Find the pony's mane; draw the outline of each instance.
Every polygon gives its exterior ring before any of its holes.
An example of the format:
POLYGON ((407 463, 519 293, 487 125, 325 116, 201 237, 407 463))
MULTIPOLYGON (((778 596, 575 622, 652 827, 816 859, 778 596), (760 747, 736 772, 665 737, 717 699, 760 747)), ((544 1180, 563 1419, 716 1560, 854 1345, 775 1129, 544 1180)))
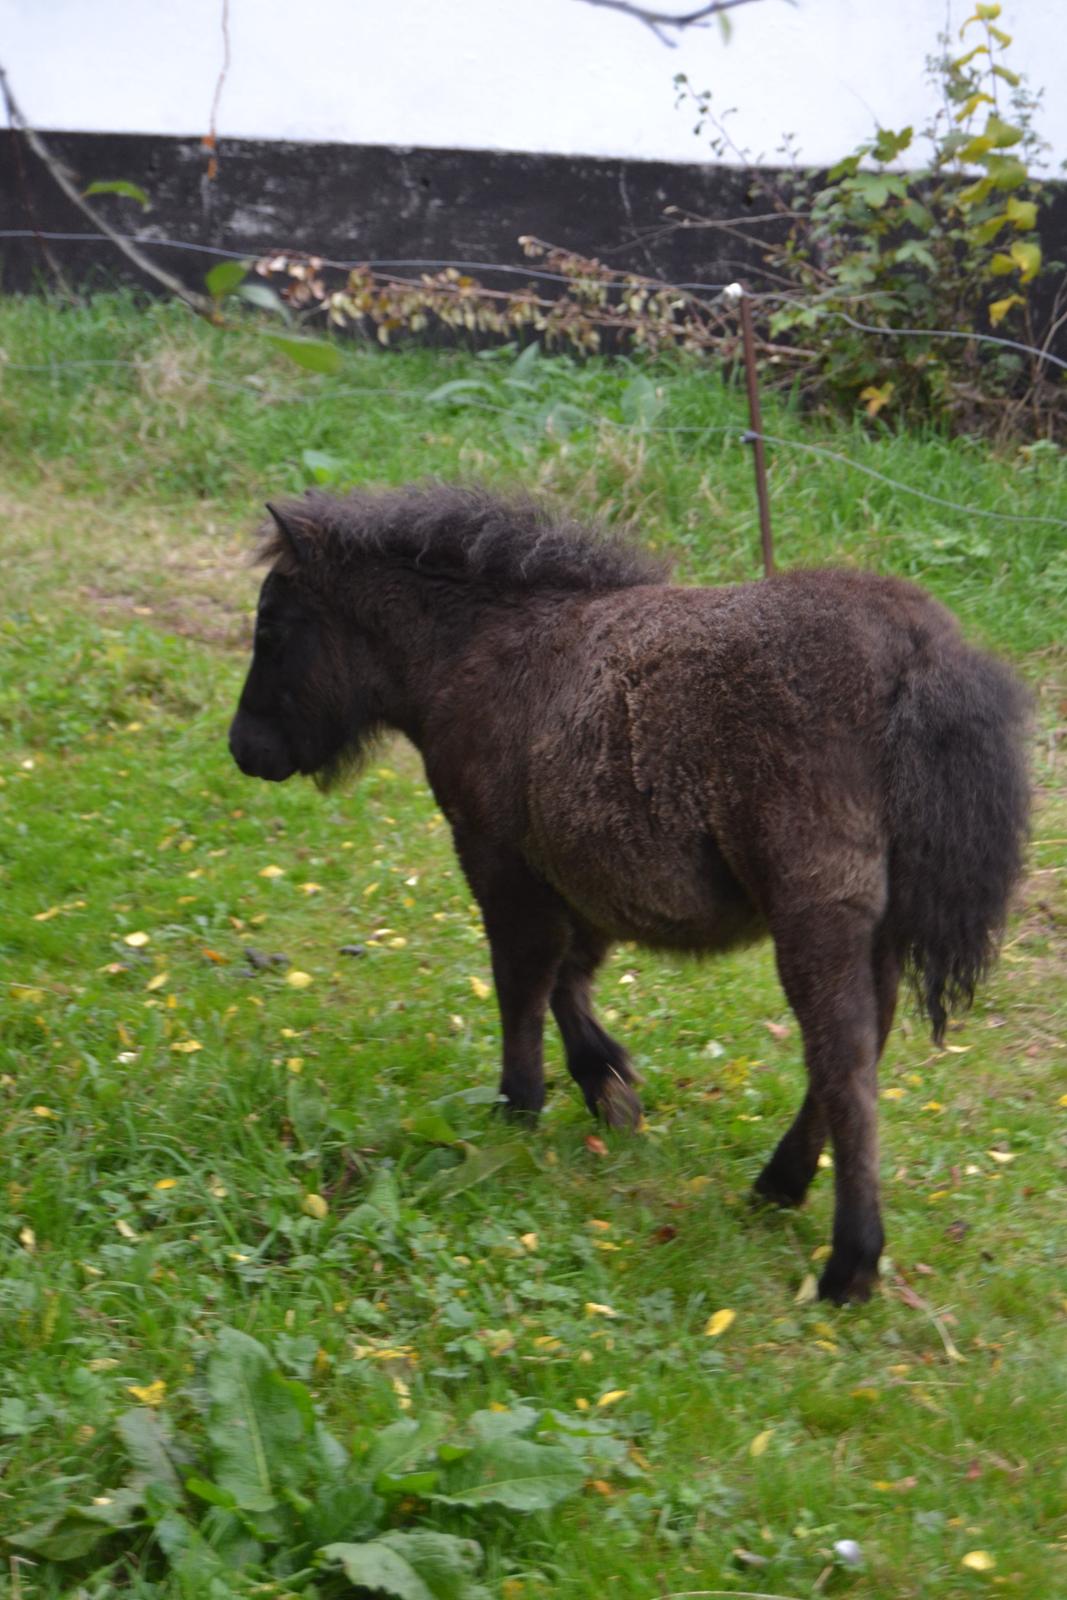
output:
MULTIPOLYGON (((470 581, 499 592, 542 590, 610 590, 667 581, 667 563, 598 523, 578 523, 523 495, 498 496, 481 487, 430 483, 396 489, 356 490, 338 497, 311 490, 302 499, 278 505, 279 514, 300 540, 302 552, 312 560, 321 580, 328 580, 370 557, 424 571, 429 575, 470 581)), ((269 528, 259 558, 274 563, 291 563, 293 553, 283 531, 269 528)))

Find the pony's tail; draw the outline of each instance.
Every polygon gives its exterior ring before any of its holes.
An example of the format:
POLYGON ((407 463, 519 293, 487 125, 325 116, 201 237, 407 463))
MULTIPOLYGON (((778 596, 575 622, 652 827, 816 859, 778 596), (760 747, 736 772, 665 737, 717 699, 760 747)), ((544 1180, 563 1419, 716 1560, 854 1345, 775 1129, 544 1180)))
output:
POLYGON ((1025 745, 1029 703, 1025 689, 1003 664, 966 646, 957 636, 941 637, 906 671, 890 713, 887 730, 887 778, 890 857, 889 926, 936 1042, 941 1043, 950 1011, 970 1005, 976 986, 996 958, 1013 888, 1021 872, 1029 819, 1029 789, 1025 745))

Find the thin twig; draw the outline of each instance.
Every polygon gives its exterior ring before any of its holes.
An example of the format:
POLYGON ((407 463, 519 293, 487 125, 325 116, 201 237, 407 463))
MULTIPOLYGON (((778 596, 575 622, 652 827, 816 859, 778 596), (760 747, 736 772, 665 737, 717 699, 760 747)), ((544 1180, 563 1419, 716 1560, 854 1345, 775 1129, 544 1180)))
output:
POLYGON ((669 48, 676 48, 676 43, 665 30, 674 29, 681 32, 690 27, 700 26, 709 18, 747 4, 758 3, 758 0, 713 0, 693 11, 679 15, 654 11, 626 0, 581 0, 586 4, 596 7, 615 10, 633 18, 648 27, 659 40, 669 48))
POLYGON ((110 227, 83 197, 68 170, 52 153, 36 131, 27 123, 13 95, 4 68, 0 65, 0 86, 12 125, 18 128, 29 147, 42 163, 70 202, 90 221, 95 229, 114 244, 138 269, 154 279, 198 314, 210 320, 214 314, 210 299, 190 290, 174 276, 153 262, 125 237, 110 227))
POLYGON ((39 225, 32 193, 27 179, 20 132, 15 120, 13 106, 5 81, 4 86, 9 132, 15 159, 18 185, 21 193, 24 211, 31 225, 30 231, 37 244, 43 259, 61 293, 73 304, 78 304, 78 300, 70 286, 55 255, 39 225))
POLYGON ((208 165, 207 175, 209 180, 216 179, 218 168, 217 143, 217 126, 218 112, 222 91, 231 65, 231 45, 229 27, 229 0, 222 0, 221 28, 223 39, 223 63, 217 80, 211 107, 209 122, 209 133, 203 142, 211 152, 208 165))

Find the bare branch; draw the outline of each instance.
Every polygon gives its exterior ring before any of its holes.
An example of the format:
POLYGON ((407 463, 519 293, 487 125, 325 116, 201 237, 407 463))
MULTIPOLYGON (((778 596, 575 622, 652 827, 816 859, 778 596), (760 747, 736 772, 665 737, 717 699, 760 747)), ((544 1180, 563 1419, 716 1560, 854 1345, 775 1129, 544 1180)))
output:
POLYGON ((738 7, 748 4, 758 3, 758 0, 712 0, 694 10, 680 14, 663 13, 632 2, 632 0, 580 0, 584 4, 618 11, 637 20, 649 28, 660 42, 670 48, 676 48, 676 40, 672 39, 666 30, 674 29, 680 32, 690 27, 701 26, 710 17, 723 14, 738 7))
POLYGON ((68 199, 90 222, 95 230, 108 239, 141 271, 154 279, 198 314, 209 318, 213 318, 213 306, 207 298, 190 290, 178 279, 145 256, 135 244, 111 228, 83 197, 69 171, 52 153, 40 136, 27 122, 15 100, 4 69, 0 65, 0 87, 12 127, 20 132, 29 147, 42 163, 68 199))

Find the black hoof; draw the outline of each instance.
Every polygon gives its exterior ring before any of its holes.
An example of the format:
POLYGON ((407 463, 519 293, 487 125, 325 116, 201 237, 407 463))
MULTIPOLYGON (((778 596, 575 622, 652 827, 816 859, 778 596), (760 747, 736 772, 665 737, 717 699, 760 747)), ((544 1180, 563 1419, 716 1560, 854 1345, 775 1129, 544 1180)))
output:
POLYGON ((800 1179, 794 1176, 776 1172, 768 1165, 754 1182, 751 1197, 753 1205, 772 1205, 783 1208, 796 1208, 804 1203, 811 1180, 800 1179))
POLYGON ((594 1111, 609 1128, 637 1130, 644 1115, 641 1101, 631 1084, 617 1072, 612 1071, 606 1079, 600 1091, 594 1111))
POLYGON ((832 1255, 819 1281, 818 1292, 819 1298, 838 1305, 867 1303, 878 1281, 878 1266, 838 1260, 832 1255))
POLYGON ((493 1106, 493 1113, 510 1125, 522 1128, 535 1128, 539 1121, 541 1107, 525 1106, 502 1097, 493 1106))

